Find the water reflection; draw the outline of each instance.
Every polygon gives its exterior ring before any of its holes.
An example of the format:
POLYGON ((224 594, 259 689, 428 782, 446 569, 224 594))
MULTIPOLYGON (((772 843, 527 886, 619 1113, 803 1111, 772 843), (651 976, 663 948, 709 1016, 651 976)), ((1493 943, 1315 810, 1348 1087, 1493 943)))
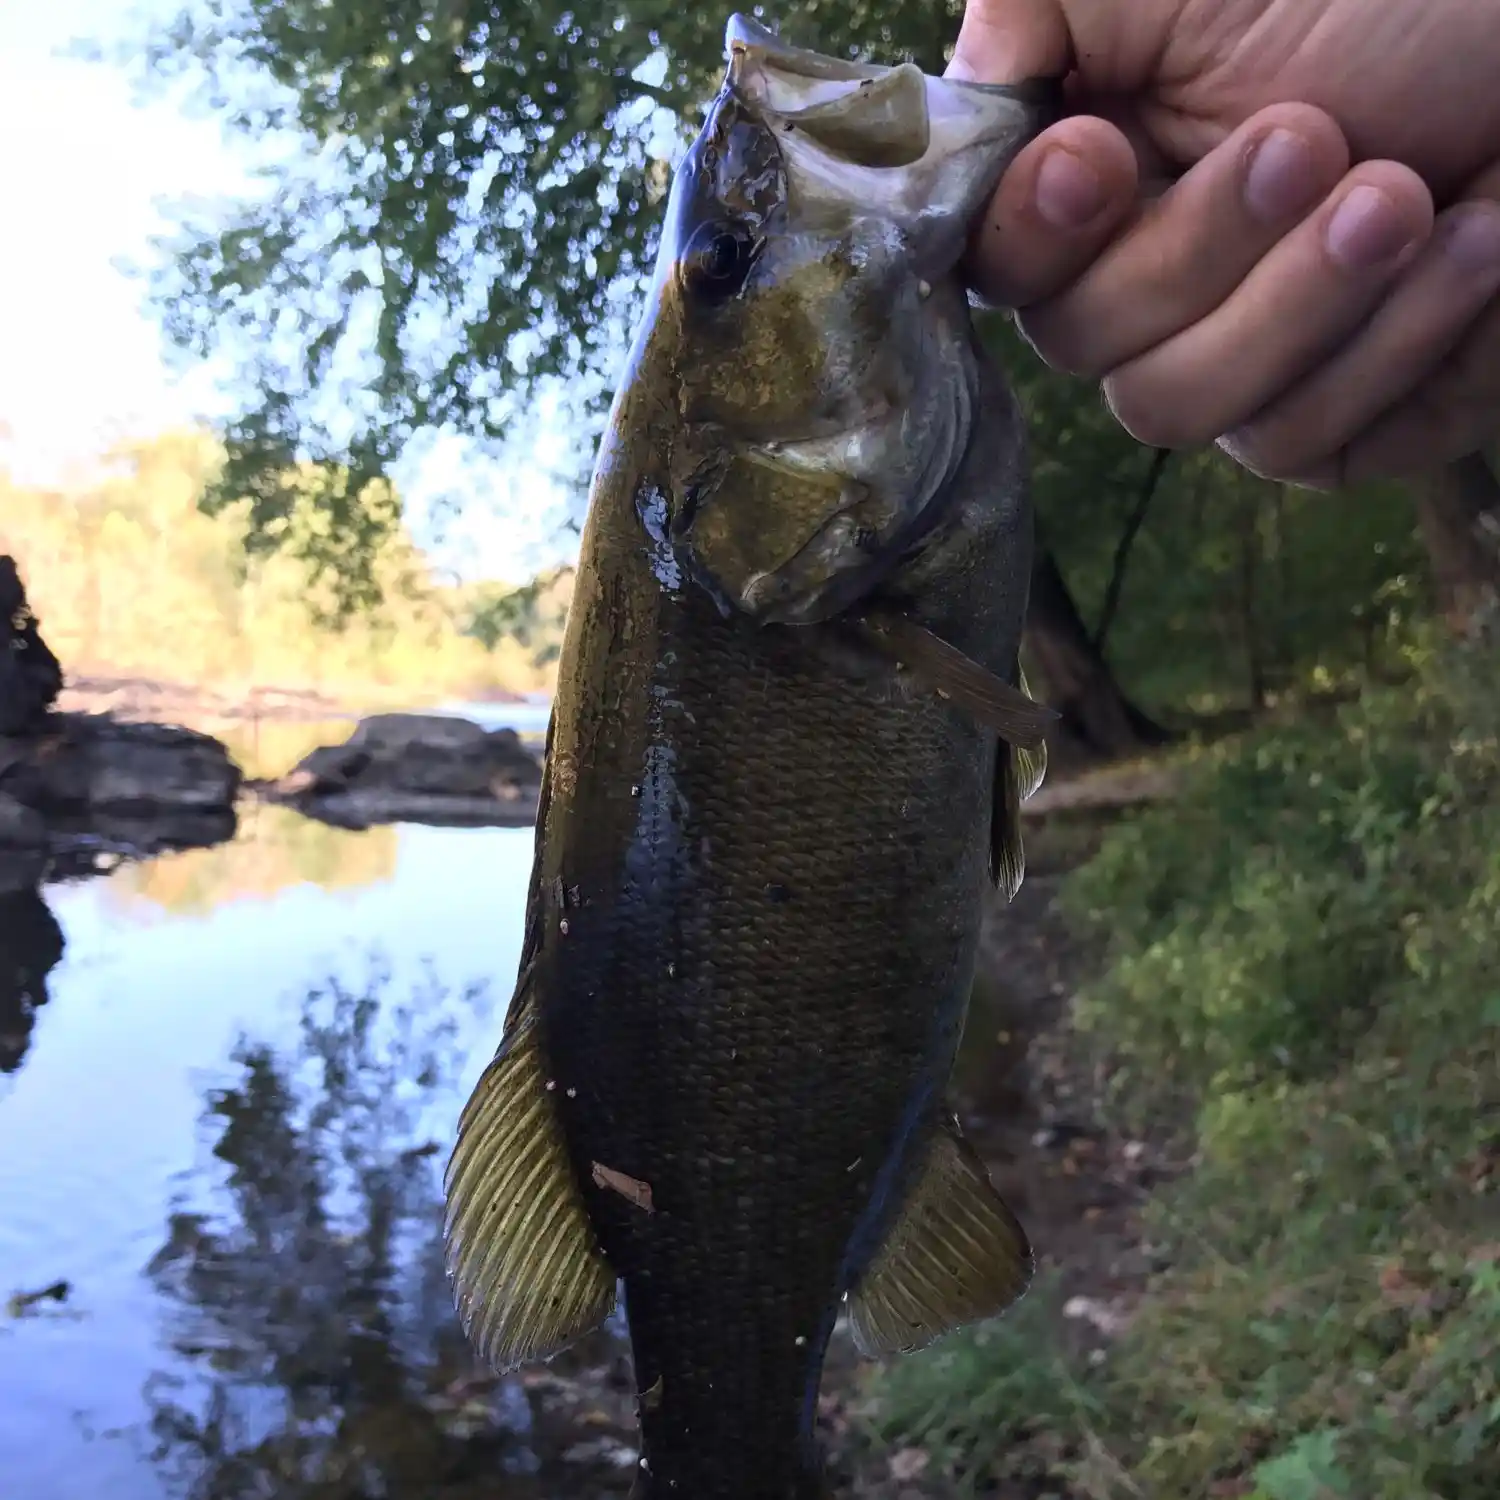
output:
MULTIPOLYGON (((247 1423, 241 1437, 218 1433, 225 1461, 287 1429, 266 1389, 309 1379, 286 1364, 300 1347, 320 1346, 317 1370, 350 1361, 362 1332, 392 1330, 392 1359, 421 1398, 461 1408, 471 1399, 461 1381, 448 1396, 437 1336, 405 1310, 435 1266, 436 1197, 423 1235, 399 1173, 400 1153, 450 1138, 462 1101, 496 1042, 499 1020, 474 998, 480 980, 507 994, 519 955, 532 842, 530 829, 459 831, 405 826, 352 835, 307 824, 278 809, 248 813, 233 844, 41 889, 65 945, 57 959, 37 944, 51 926, 38 912, 33 880, 10 885, 31 893, 0 918, 0 972, 12 974, 10 1037, 33 1027, 21 1066, 0 1078, 0 1496, 42 1500, 157 1500, 185 1490, 182 1444, 154 1463, 153 1417, 175 1407, 211 1431, 247 1423), (285 1313, 278 1334, 264 1328, 250 1355, 268 1386, 255 1396, 244 1372, 210 1367, 235 1352, 232 1293, 194 1303, 167 1286, 197 1289, 223 1263, 239 1274, 244 1322, 285 1313), (298 1224, 307 1199, 267 1199, 277 1172, 253 1167, 291 1142, 304 1152, 281 1161, 288 1173, 315 1147, 338 1169, 308 1226, 298 1224), (384 1285, 339 1237, 354 1233, 343 1214, 385 1201, 404 1228, 389 1239, 393 1267, 384 1285), (381 1014, 329 1049, 335 1065, 325 1079, 304 1017, 304 997, 316 985, 319 1027, 354 1014, 322 977, 330 974, 353 1001, 369 993, 381 1014), (212 1112, 227 1090, 256 1104, 273 1081, 282 1086, 281 1133, 212 1112), (306 1312, 320 1328, 354 1318, 365 1285, 376 1285, 378 1318, 351 1325, 339 1346, 286 1320, 306 1312), (372 1198, 345 1157, 369 1150, 378 1172, 396 1173, 391 1198, 372 1198), (8 1299, 65 1281, 69 1298, 8 1317, 8 1299), (334 1088, 339 1067, 360 1068, 371 1052, 387 1071, 334 1088), (178 1215, 177 1257, 154 1263, 169 1215, 178 1215), (195 1214, 212 1237, 213 1257, 191 1260, 195 1214), (294 1246, 257 1280, 247 1272, 254 1255, 294 1246), (406 1007, 415 1040, 403 1055, 395 1012, 406 1007), (183 1354, 195 1338, 178 1320, 197 1315, 203 1353, 183 1354), (417 1044, 449 1049, 424 1073, 417 1044), (154 1407, 143 1403, 143 1384, 154 1369, 154 1407), (443 1043, 436 1021, 463 1033, 443 1043), (370 949, 384 956, 373 985, 370 949), (216 1428, 210 1401, 228 1402, 216 1428), (269 1062, 249 1066, 255 1046, 269 1062)), ((484 1404, 544 1400, 532 1379, 573 1380, 557 1366, 501 1388, 476 1387, 484 1404)), ((200 1454, 192 1485, 227 1484, 200 1454)), ((424 1316, 454 1337, 451 1313, 439 1300, 424 1316)), ((556 1387, 544 1402, 592 1403, 556 1387)), ((475 1415, 440 1414, 455 1431, 475 1415)), ((439 1418, 417 1417, 419 1434, 439 1418)), ((439 1157, 417 1159, 432 1174, 439 1157)))
POLYGON ((282 1496, 329 1500, 360 1497, 596 1495, 628 1488, 631 1384, 619 1345, 606 1334, 547 1372, 499 1383, 476 1368, 452 1314, 439 1245, 444 1132, 434 1132, 460 1072, 470 1068, 461 1043, 467 1017, 491 1007, 480 987, 453 996, 431 978, 404 1000, 392 997, 386 975, 357 990, 333 978, 305 998, 296 1044, 279 1048, 243 1035, 233 1051, 234 1077, 206 1094, 203 1155, 169 1217, 166 1241, 150 1262, 149 1277, 172 1302, 171 1348, 198 1368, 196 1377, 161 1373, 147 1383, 156 1458, 178 1493, 200 1500, 282 1496))
POLYGON ((198 915, 235 901, 270 897, 295 886, 310 884, 329 892, 356 889, 392 880, 396 870, 399 832, 395 826, 381 826, 353 835, 304 817, 290 809, 254 805, 242 814, 239 835, 234 843, 168 855, 121 870, 109 887, 110 900, 124 909, 146 905, 174 915, 198 915))
POLYGON ((33 887, 0 892, 0 1073, 13 1073, 20 1067, 28 1050, 37 1010, 48 1001, 47 977, 60 960, 66 947, 63 932, 39 891, 33 887))

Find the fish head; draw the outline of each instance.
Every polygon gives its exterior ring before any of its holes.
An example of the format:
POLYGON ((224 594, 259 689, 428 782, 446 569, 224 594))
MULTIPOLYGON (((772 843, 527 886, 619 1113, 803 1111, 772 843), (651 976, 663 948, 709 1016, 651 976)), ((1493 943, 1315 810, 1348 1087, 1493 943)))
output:
POLYGON ((671 410, 665 529, 675 556, 721 605, 768 621, 807 623, 836 614, 860 596, 924 531, 967 438, 964 383, 974 366, 966 294, 956 274, 972 223, 1010 160, 1045 121, 1037 87, 992 88, 928 77, 913 64, 880 67, 793 48, 738 14, 728 22, 726 77, 672 183, 648 315, 637 340, 634 368, 671 410))

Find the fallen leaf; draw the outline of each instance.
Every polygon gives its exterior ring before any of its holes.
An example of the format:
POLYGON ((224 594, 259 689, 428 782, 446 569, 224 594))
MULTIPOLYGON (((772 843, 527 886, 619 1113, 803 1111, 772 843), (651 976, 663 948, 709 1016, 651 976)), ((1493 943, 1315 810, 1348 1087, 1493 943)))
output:
POLYGON ((40 1304, 47 1302, 64 1303, 68 1298, 71 1291, 70 1283, 65 1280, 60 1280, 34 1291, 18 1291, 8 1299, 7 1310, 10 1316, 19 1318, 40 1304))

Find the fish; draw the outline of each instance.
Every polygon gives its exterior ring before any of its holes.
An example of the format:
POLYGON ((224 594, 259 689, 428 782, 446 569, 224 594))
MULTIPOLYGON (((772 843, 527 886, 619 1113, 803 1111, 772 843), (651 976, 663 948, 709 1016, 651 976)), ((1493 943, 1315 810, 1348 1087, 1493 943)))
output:
POLYGON ((1014 155, 1051 116, 1054 85, 981 86, 805 51, 739 14, 728 20, 724 79, 670 186, 654 274, 597 454, 550 720, 519 971, 500 1043, 463 1110, 445 1177, 445 1261, 462 1327, 497 1372, 552 1357, 623 1309, 635 1372, 641 1445, 634 1500, 805 1500, 828 1493, 815 1427, 822 1366, 840 1319, 867 1356, 907 1352, 1011 1307, 1033 1278, 1033 1248, 961 1130, 947 1096, 991 890, 1013 897, 1025 873, 1018 807, 1042 780, 1050 710, 1033 700, 1018 663, 1033 548, 1022 414, 978 342, 960 267, 971 225, 1014 155))

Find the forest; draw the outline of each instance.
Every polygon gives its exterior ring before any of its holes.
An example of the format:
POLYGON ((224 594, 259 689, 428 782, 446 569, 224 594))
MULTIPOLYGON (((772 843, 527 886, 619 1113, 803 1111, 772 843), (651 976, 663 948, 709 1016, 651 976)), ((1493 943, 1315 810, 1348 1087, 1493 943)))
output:
MULTIPOLYGON (((1321 494, 1261 481, 1214 454, 1154 454, 1120 431, 1095 388, 1048 373, 995 313, 982 329, 1021 394, 1031 426, 1040 535, 1025 653, 1037 692, 1061 712, 1053 780, 1144 762, 1167 773, 1166 792, 1105 821, 1049 815, 1029 836, 1039 874, 1060 867, 1057 908, 1078 954, 1055 1031, 1080 1139, 1135 1175, 1123 1272, 1091 1259, 1085 1210, 1033 1294, 1010 1317, 863 1376, 849 1443, 891 1455, 890 1493, 1180 1500, 1486 1500, 1500 1491, 1500 993, 1493 959, 1500 916, 1499 485, 1483 456, 1422 482, 1321 494), (1076 1337, 1082 1296, 1107 1336, 1076 1337)), ((284 131, 306 148, 281 159, 273 192, 221 219, 185 217, 153 289, 167 332, 185 351, 236 356, 249 394, 213 450, 177 439, 137 453, 121 479, 68 507, 12 493, 4 512, 56 647, 72 662, 318 681, 545 686, 564 592, 464 594, 434 580, 407 538, 387 472, 414 435, 444 426, 501 444, 540 394, 567 387, 580 428, 595 434, 655 240, 664 174, 718 74, 723 14, 650 0, 356 4, 309 0, 204 0, 150 38, 142 79, 226 100, 233 128, 257 138, 284 131), (331 424, 326 398, 357 367, 363 402, 331 424), (307 591, 326 622, 307 634, 307 591)), ((798 39, 940 70, 960 9, 948 0, 789 0, 776 17, 798 39)))

